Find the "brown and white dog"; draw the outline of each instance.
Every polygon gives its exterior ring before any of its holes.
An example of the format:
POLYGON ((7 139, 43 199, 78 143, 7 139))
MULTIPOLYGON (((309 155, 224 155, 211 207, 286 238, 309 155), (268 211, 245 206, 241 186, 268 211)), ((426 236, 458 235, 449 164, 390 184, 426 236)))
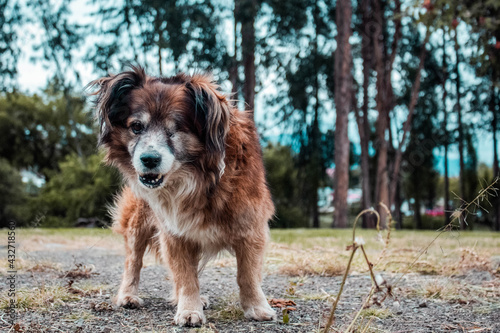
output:
POLYGON ((198 271, 207 260, 222 250, 228 250, 236 256, 238 269, 237 280, 240 290, 240 300, 246 317, 260 321, 275 319, 276 315, 268 303, 261 287, 264 252, 269 235, 268 221, 275 211, 266 182, 258 136, 249 114, 236 110, 207 75, 180 75, 168 78, 147 76, 142 68, 133 67, 128 71, 96 80, 89 86, 98 87, 96 105, 100 128, 99 142, 106 152, 106 161, 119 169, 125 178, 126 184, 112 212, 114 220, 113 229, 124 236, 126 251, 125 269, 116 300, 117 305, 131 308, 142 306, 142 301, 137 294, 144 253, 148 247, 159 254, 170 270, 174 284, 173 301, 178 304, 174 322, 179 325, 200 325, 206 321, 203 310, 209 301, 199 294, 198 271))

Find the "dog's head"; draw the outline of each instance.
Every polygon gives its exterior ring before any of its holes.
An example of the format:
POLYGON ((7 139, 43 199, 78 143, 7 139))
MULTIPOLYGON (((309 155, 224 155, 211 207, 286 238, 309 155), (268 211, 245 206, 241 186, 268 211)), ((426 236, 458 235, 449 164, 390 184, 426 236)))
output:
POLYGON ((96 103, 97 115, 100 124, 99 143, 106 151, 107 162, 116 165, 130 181, 136 181, 146 189, 160 189, 165 184, 164 180, 180 170, 190 172, 196 172, 208 182, 209 187, 213 187, 218 181, 224 170, 225 143, 230 121, 230 104, 220 92, 209 76, 203 75, 190 76, 183 74, 168 78, 158 78, 147 76, 142 68, 133 66, 131 70, 99 79, 90 83, 90 87, 98 87, 96 103))

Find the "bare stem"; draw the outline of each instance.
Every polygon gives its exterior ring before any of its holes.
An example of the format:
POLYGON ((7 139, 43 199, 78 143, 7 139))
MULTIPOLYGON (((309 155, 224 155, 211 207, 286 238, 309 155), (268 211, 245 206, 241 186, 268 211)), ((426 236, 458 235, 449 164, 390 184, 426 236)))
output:
POLYGON ((361 312, 367 305, 376 290, 374 286, 372 286, 372 287, 369 294, 363 303, 363 304, 360 309, 355 316, 348 327, 345 332, 348 333, 353 328, 354 324, 357 320, 361 312))
POLYGON ((373 284, 375 285, 377 291, 381 289, 380 288, 377 283, 373 272, 372 266, 373 266, 368 259, 367 255, 364 249, 364 247, 362 244, 360 247, 361 249, 368 266, 373 284))
POLYGON ((339 291, 335 300, 331 311, 328 319, 327 323, 323 332, 327 333, 333 322, 335 315, 335 311, 344 288, 345 284, 350 268, 354 255, 358 247, 355 245, 352 249, 351 255, 349 259, 348 265, 347 265, 339 291))

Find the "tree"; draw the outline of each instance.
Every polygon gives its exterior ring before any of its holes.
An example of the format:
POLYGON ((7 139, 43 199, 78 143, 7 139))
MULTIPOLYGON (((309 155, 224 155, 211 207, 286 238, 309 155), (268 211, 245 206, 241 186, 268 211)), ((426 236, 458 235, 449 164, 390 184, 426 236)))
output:
POLYGON ((55 96, 51 96, 53 88, 49 87, 45 92, 45 101, 41 96, 35 95, 31 96, 18 93, 8 94, 4 97, 0 97, 0 130, 2 134, 2 140, 0 146, 0 156, 9 160, 15 168, 28 170, 47 180, 50 178, 51 170, 58 170, 58 164, 68 154, 80 152, 86 156, 95 151, 96 137, 92 127, 92 120, 84 108, 84 100, 80 97, 70 96, 69 100, 60 93, 55 96), (78 138, 74 131, 75 127, 82 131, 78 138), (71 119, 67 111, 68 100, 71 108, 71 119))
POLYGON ((328 98, 333 94, 331 53, 331 44, 324 42, 333 38, 333 28, 330 22, 332 13, 324 2, 276 2, 270 3, 275 14, 269 28, 275 38, 260 42, 264 52, 262 65, 277 72, 275 83, 279 91, 272 101, 277 107, 276 119, 288 129, 287 134, 291 137, 293 149, 298 152, 294 162, 297 168, 302 203, 314 227, 319 227, 318 190, 326 178, 325 169, 331 165, 333 150, 332 132, 322 128, 323 118, 328 109, 328 98), (297 47, 297 39, 312 47, 308 48, 297 47), (296 10, 305 6, 302 10, 296 10))
POLYGON ((451 216, 450 199, 449 195, 450 191, 449 180, 448 149, 449 145, 449 134, 447 129, 448 123, 447 98, 448 95, 446 85, 448 78, 447 58, 446 49, 446 33, 444 25, 443 27, 443 43, 442 48, 443 52, 442 57, 442 67, 443 72, 441 81, 442 83, 443 96, 442 97, 443 103, 442 107, 444 116, 443 122, 444 126, 444 138, 443 142, 444 148, 444 204, 445 218, 444 225, 449 225, 451 216))
POLYGON ((23 187, 22 179, 18 171, 10 165, 6 159, 0 157, 0 179, 2 180, 0 183, 0 228, 4 228, 7 227, 10 220, 15 220, 19 226, 20 223, 19 218, 19 207, 25 202, 26 196, 23 187))
POLYGON ((333 226, 343 228, 347 227, 348 214, 347 199, 347 194, 349 186, 349 149, 348 126, 348 117, 351 107, 352 95, 352 83, 351 68, 352 60, 351 49, 349 41, 351 34, 351 22, 352 10, 350 0, 338 0, 336 11, 337 36, 336 40, 337 48, 335 52, 335 69, 334 73, 335 81, 336 130, 335 131, 335 175, 334 220, 333 226))
POLYGON ((42 226, 73 226, 79 217, 89 218, 97 218, 104 222, 109 222, 108 206, 112 201, 120 187, 120 178, 116 170, 101 164, 103 156, 95 154, 87 156, 87 163, 83 164, 77 155, 73 154, 67 156, 59 165, 60 172, 53 172, 50 179, 42 189, 39 196, 32 200, 31 207, 33 215, 43 216, 42 226))
POLYGON ((300 182, 298 178, 298 171, 295 167, 295 161, 296 157, 290 146, 275 145, 270 143, 263 150, 264 163, 267 173, 267 178, 276 208, 276 218, 271 222, 271 227, 285 228, 302 227, 309 227, 309 218, 301 203, 300 186, 300 182))
POLYGON ((111 4, 107 1, 100 1, 100 7, 94 15, 106 23, 106 28, 98 28, 93 32, 99 36, 103 34, 109 38, 98 42, 98 47, 93 54, 98 60, 98 67, 103 70, 112 69, 110 57, 127 62, 139 62, 146 66, 150 65, 148 58, 156 59, 154 65, 159 75, 174 74, 180 71, 196 68, 211 69, 220 73, 229 70, 231 61, 226 51, 225 41, 220 39, 220 17, 219 12, 223 10, 210 1, 200 3, 192 0, 172 0, 166 1, 149 0, 140 2, 127 1, 111 4), (174 67, 165 67, 172 64, 174 67))
POLYGON ((258 5, 257 0, 235 0, 235 6, 237 9, 235 21, 241 23, 241 49, 244 72, 243 96, 248 109, 253 113, 255 106, 256 73, 255 64, 256 41, 255 34, 255 21, 258 10, 258 5))
POLYGON ((19 11, 19 5, 17 2, 8 0, 0 0, 0 85, 1 91, 6 91, 14 85, 13 81, 17 73, 17 61, 20 51, 16 42, 18 37, 16 31, 22 23, 22 17, 19 11))
MULTIPOLYGON (((439 175, 436 169, 436 160, 434 153, 441 145, 446 132, 439 118, 440 114, 441 95, 439 89, 441 82, 441 68, 436 57, 430 56, 425 58, 424 75, 418 91, 427 98, 418 99, 414 107, 414 114, 411 120, 412 124, 411 131, 408 131, 409 139, 402 156, 402 167, 404 175, 401 180, 406 199, 413 199, 413 217, 417 230, 425 227, 421 213, 422 206, 426 209, 433 209, 437 198, 437 186, 439 175)), ((414 79, 422 72, 420 58, 416 64, 406 63, 401 64, 401 71, 408 74, 403 81, 402 94, 396 98, 397 105, 405 106, 409 104, 415 93, 414 79)), ((404 43, 401 47, 401 53, 421 54, 422 46, 417 34, 415 40, 409 43, 404 43)), ((429 45, 429 54, 433 55, 437 53, 433 45, 429 45)))
MULTIPOLYGON (((470 63, 474 66, 476 75, 484 80, 488 90, 488 99, 478 102, 487 104, 488 112, 491 112, 491 118, 490 128, 492 132, 493 140, 493 164, 492 168, 494 176, 499 176, 498 140, 497 136, 498 128, 498 116, 500 112, 500 102, 498 89, 500 74, 500 24, 498 20, 500 13, 500 6, 495 2, 484 0, 477 1, 463 0, 465 6, 461 7, 462 11, 457 14, 469 25, 474 34, 473 45, 477 51, 472 55, 470 63), (488 62, 488 66, 483 65, 488 62)), ((500 200, 496 197, 493 202, 495 214, 493 226, 495 230, 500 231, 500 200)))
MULTIPOLYGON (((369 90, 373 59, 372 58, 373 47, 370 34, 371 34, 370 28, 372 23, 370 0, 363 0, 358 7, 359 13, 361 17, 361 23, 359 26, 359 33, 361 36, 361 55, 363 63, 363 75, 362 90, 363 94, 361 111, 357 105, 356 94, 353 92, 353 102, 360 140, 361 153, 362 191, 362 209, 368 209, 372 206, 371 195, 369 150, 369 146, 371 134, 370 124, 368 116, 369 106, 369 90)), ((368 214, 364 214, 362 224, 363 228, 375 228, 375 220, 368 214)))

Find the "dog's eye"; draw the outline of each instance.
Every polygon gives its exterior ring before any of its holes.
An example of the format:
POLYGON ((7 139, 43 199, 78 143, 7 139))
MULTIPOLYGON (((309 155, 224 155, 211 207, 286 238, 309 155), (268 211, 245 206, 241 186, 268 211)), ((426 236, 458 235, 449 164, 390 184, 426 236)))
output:
POLYGON ((138 122, 133 122, 130 127, 133 133, 136 134, 141 134, 144 130, 144 125, 142 123, 138 122))

